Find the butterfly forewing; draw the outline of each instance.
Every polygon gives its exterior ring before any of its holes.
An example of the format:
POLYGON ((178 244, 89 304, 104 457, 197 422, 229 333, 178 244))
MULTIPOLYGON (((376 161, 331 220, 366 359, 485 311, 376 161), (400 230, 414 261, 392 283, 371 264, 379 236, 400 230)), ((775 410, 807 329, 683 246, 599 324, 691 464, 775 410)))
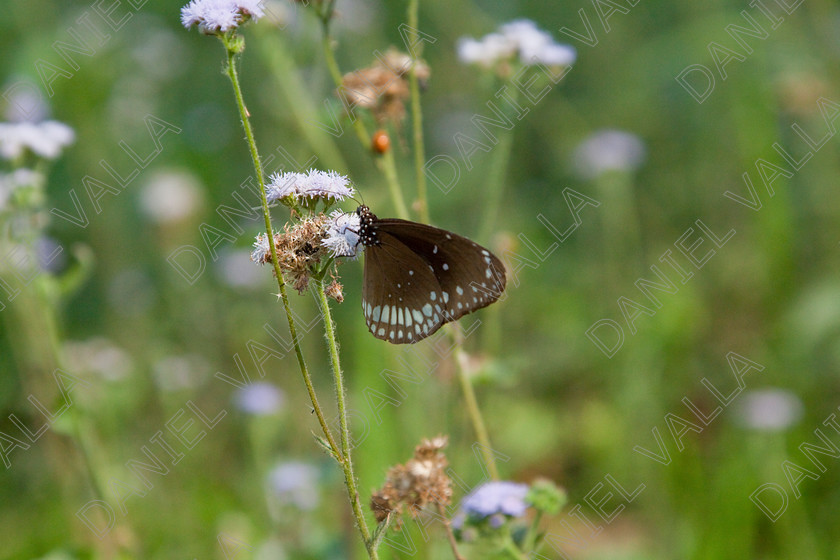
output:
POLYGON ((468 239, 448 231, 419 223, 395 219, 378 219, 364 206, 357 210, 362 218, 361 239, 366 246, 364 275, 363 308, 368 327, 376 337, 394 343, 412 343, 431 335, 444 324, 496 301, 504 290, 506 282, 503 264, 485 248, 468 239))

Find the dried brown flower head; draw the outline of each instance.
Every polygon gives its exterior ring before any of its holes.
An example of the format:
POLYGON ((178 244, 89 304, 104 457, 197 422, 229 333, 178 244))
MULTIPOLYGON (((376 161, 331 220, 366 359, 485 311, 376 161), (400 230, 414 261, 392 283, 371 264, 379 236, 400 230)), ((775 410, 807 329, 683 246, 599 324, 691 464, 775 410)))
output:
POLYGON ((342 303, 344 299, 343 294, 343 286, 334 279, 325 289, 325 294, 329 297, 335 300, 339 303, 342 303))
MULTIPOLYGON (((307 289, 310 278, 311 266, 318 263, 328 255, 328 251, 321 245, 326 217, 323 213, 290 226, 286 224, 284 232, 275 234, 275 246, 280 267, 285 277, 289 279, 296 290, 301 293, 307 289)), ((265 261, 270 261, 270 253, 265 261)))
MULTIPOLYGON (((385 520, 391 512, 401 515, 406 508, 412 517, 416 517, 422 508, 428 504, 434 504, 444 507, 450 503, 452 495, 451 481, 445 473, 448 462, 442 450, 448 444, 448 437, 440 435, 432 439, 425 439, 415 448, 414 457, 404 464, 399 464, 389 469, 384 486, 372 495, 371 507, 378 522, 385 520)), ((399 518, 395 524, 399 528, 399 518)))
POLYGON ((371 110, 378 122, 389 120, 396 122, 401 121, 406 114, 404 102, 409 96, 408 73, 413 66, 421 84, 425 84, 431 74, 428 67, 422 60, 415 61, 408 55, 390 48, 385 55, 378 58, 374 65, 345 75, 342 79, 342 84, 337 93, 347 108, 360 107, 371 110))

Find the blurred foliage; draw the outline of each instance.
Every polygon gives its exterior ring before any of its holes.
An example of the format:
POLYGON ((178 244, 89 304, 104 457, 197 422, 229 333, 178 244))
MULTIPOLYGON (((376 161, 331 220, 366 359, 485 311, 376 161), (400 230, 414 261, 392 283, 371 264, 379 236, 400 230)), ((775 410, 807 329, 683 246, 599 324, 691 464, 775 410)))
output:
MULTIPOLYGON (((460 181, 448 193, 429 185, 433 222, 474 238, 486 225, 492 236, 483 240, 515 265, 506 301, 463 321, 483 323, 466 342, 481 367, 479 397, 505 478, 527 481, 546 476, 564 487, 581 517, 562 515, 549 533, 578 531, 579 543, 562 547, 574 558, 834 558, 840 542, 834 526, 840 514, 840 430, 833 424, 840 395, 840 293, 838 241, 840 154, 834 120, 827 125, 817 99, 840 105, 840 5, 831 1, 792 2, 598 3, 605 12, 615 3, 606 32, 592 2, 420 3, 420 29, 437 40, 422 52, 433 73, 423 96, 427 157, 450 155, 461 163, 460 181), (491 33, 501 22, 525 16, 579 50, 575 67, 516 124, 500 213, 488 213, 483 189, 496 154, 477 152, 468 171, 453 141, 454 133, 479 134, 469 117, 487 114, 501 82, 456 60, 457 38, 491 33), (635 174, 584 179, 574 173, 574 148, 595 131, 607 128, 632 132, 646 144, 646 160, 635 174), (802 414, 779 430, 750 429, 739 404, 748 390, 782 388, 802 402, 802 414), (674 79, 691 64, 703 64, 715 78, 714 90, 701 105, 674 79), (562 193, 568 188, 601 203, 581 208, 574 232, 541 260, 523 240, 546 252, 557 240, 537 215, 563 233, 576 222, 562 193), (604 317, 623 327, 624 344, 608 359, 585 333, 604 317), (787 511, 774 523, 749 498, 765 482, 786 490, 787 511), (800 169, 765 188, 756 166, 758 158, 789 170, 775 143, 796 159, 814 153, 800 169), (735 234, 719 247, 708 237, 694 255, 715 254, 698 269, 674 246, 690 230, 685 246, 702 233, 697 219, 720 239, 735 234), (633 284, 640 278, 656 281, 651 264, 676 281, 676 294, 653 290, 662 306, 655 306, 633 284), (765 40, 743 34, 749 53, 727 33, 727 25, 747 25, 742 9, 769 32, 765 40), (764 367, 747 372, 741 394, 727 358, 733 352, 764 367), (686 407, 686 399, 709 419, 718 407, 706 385, 734 398, 706 426, 686 407), (720 74, 707 47, 712 41, 738 54, 720 74), (648 307, 630 328, 617 301, 623 296, 648 307), (585 34, 579 10, 585 13, 598 43, 592 47, 559 31, 564 27, 585 34), (749 173, 762 207, 754 210, 723 193, 750 198, 742 174, 749 173), (592 507, 610 491, 604 510, 626 507, 608 523, 592 507), (684 283, 663 258, 667 252, 693 276, 684 283), (795 491, 782 468, 786 460, 801 468, 795 491), (819 150, 810 149, 793 124, 815 142, 829 135, 819 150), (658 462, 634 447, 662 456, 657 437, 670 459, 658 462), (609 481, 627 491, 645 488, 630 502, 609 481), (773 30, 758 3, 781 20, 773 30), (823 446, 809 461, 801 444, 823 446), (595 536, 583 519, 602 527, 595 536)), ((89 280, 61 306, 59 330, 69 345, 102 338, 122 356, 98 369, 82 358, 73 370, 72 408, 28 449, 14 448, 0 477, 0 556, 7 558, 109 558, 132 551, 136 558, 361 558, 340 475, 310 437, 317 428, 293 357, 266 333, 265 324, 288 337, 281 307, 275 304, 269 269, 257 269, 245 258, 260 227, 259 215, 227 223, 217 211, 219 204, 237 208, 234 191, 259 206, 240 186, 252 173, 217 41, 180 27, 177 3, 155 0, 114 3, 113 20, 132 13, 117 30, 102 23, 109 2, 32 0, 5 3, 0 25, 0 72, 5 88, 24 80, 43 91, 52 117, 75 128, 77 140, 49 171, 47 205, 74 215, 73 189, 90 223, 83 228, 53 214, 48 234, 66 249, 83 243, 96 257, 89 280), (318 505, 304 512, 271 496, 268 474, 277 462, 304 461, 318 468, 318 505), (193 213, 165 223, 147 210, 144 192, 173 175, 198 186, 193 213), (286 395, 280 411, 255 418, 237 410, 235 385, 243 373, 275 383, 286 395), (100 491, 116 512, 113 531, 99 540, 77 515, 100 491), (164 457, 159 432, 183 458, 162 475, 145 469, 146 487, 126 463, 150 461, 145 449, 164 457), (191 285, 166 259, 185 244, 199 247, 207 268, 191 285), (65 50, 75 68, 59 56, 55 42, 73 43, 72 29, 90 39, 85 21, 105 33, 92 55, 65 50), (131 181, 92 206, 82 178, 111 182, 103 163, 131 181), (160 137, 160 151, 142 169, 121 146, 144 158, 156 150, 147 127, 149 114, 180 130, 160 137), (207 225, 227 234, 214 261, 201 236, 207 225), (63 69, 48 97, 42 86, 38 60, 63 69), (113 498, 114 480, 134 486, 122 513, 113 498), (189 420, 183 437, 197 440, 191 450, 171 434, 189 420), (109 482, 104 487, 87 477, 86 460, 109 482)), ((366 496, 422 437, 447 432, 457 499, 483 478, 450 358, 437 356, 430 345, 405 350, 369 337, 359 310, 361 266, 351 261, 341 267, 346 301, 334 309, 349 385, 360 485, 366 496), (381 371, 406 372, 409 364, 421 373, 419 383, 399 381, 402 393, 389 386, 381 371)), ((266 21, 248 27, 241 74, 261 153, 288 169, 292 160, 346 173, 380 217, 393 213, 383 180, 344 119, 338 138, 323 129, 339 106, 323 61, 318 23, 300 4, 275 3, 283 29, 266 21)), ((44 331, 29 289, 8 276, 3 279, 24 291, 0 313, 0 435, 25 439, 10 414, 34 431, 45 423, 30 396, 52 412, 62 405, 52 370, 36 359, 44 331)), ((369 65, 377 51, 402 43, 405 3, 338 0, 337 57, 343 72, 369 65)), ((302 342, 320 392, 331 396, 331 381, 314 300, 294 296, 295 310, 308 326, 302 342)), ((441 531, 409 525, 383 548, 383 557, 450 557, 441 531)), ((408 201, 414 197, 410 126, 390 131, 408 201)))

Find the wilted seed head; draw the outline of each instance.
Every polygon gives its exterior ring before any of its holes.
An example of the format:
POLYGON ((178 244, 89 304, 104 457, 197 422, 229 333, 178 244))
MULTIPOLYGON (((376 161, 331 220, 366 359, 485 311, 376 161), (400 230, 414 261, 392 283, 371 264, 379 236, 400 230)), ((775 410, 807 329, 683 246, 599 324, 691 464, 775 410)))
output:
MULTIPOLYGON (((448 462, 442 450, 448 443, 447 436, 438 436, 430 440, 425 438, 415 449, 414 457, 404 464, 399 464, 389 469, 385 483, 381 489, 373 494, 371 501, 371 507, 378 522, 385 520, 393 511, 399 515, 407 508, 410 515, 414 518, 426 504, 436 504, 444 507, 449 504, 452 496, 451 481, 445 473, 448 462)), ((397 519, 395 527, 399 527, 399 519, 397 519)))
MULTIPOLYGON (((321 244, 323 236, 323 225, 326 217, 323 213, 305 220, 290 226, 286 224, 284 233, 275 234, 275 247, 280 267, 285 277, 289 279, 296 290, 301 293, 307 289, 310 278, 311 266, 320 262, 322 258, 327 256, 328 252, 321 244)), ((262 262, 271 262, 271 254, 265 251, 262 255, 262 262)))
POLYGON ((429 67, 423 61, 415 61, 408 55, 391 49, 372 66, 345 75, 342 79, 342 86, 338 92, 349 107, 360 107, 371 110, 378 121, 390 120, 394 122, 402 120, 406 114, 404 101, 411 95, 407 79, 409 70, 414 66, 416 74, 422 85, 429 79, 429 67))
POLYGON ((343 294, 343 287, 340 283, 334 280, 325 288, 325 294, 329 297, 335 300, 339 303, 342 303, 344 299, 343 294))

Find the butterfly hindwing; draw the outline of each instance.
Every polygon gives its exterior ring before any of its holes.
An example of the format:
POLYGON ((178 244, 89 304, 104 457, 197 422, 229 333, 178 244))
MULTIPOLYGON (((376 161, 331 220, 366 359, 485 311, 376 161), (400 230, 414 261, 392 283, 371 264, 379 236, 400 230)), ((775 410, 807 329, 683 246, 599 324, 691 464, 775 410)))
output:
POLYGON ((397 238, 382 230, 378 232, 379 244, 366 250, 365 259, 362 304, 367 326, 375 337, 394 343, 412 343, 431 335, 445 322, 445 309, 440 302, 440 286, 427 262, 397 238))
POLYGON ((386 231, 408 246, 431 266, 436 280, 441 288, 439 296, 445 305, 447 322, 456 320, 466 314, 489 305, 497 300, 505 289, 506 281, 503 263, 488 250, 476 243, 460 235, 431 226, 397 219, 384 219, 377 222, 379 232, 386 231))

